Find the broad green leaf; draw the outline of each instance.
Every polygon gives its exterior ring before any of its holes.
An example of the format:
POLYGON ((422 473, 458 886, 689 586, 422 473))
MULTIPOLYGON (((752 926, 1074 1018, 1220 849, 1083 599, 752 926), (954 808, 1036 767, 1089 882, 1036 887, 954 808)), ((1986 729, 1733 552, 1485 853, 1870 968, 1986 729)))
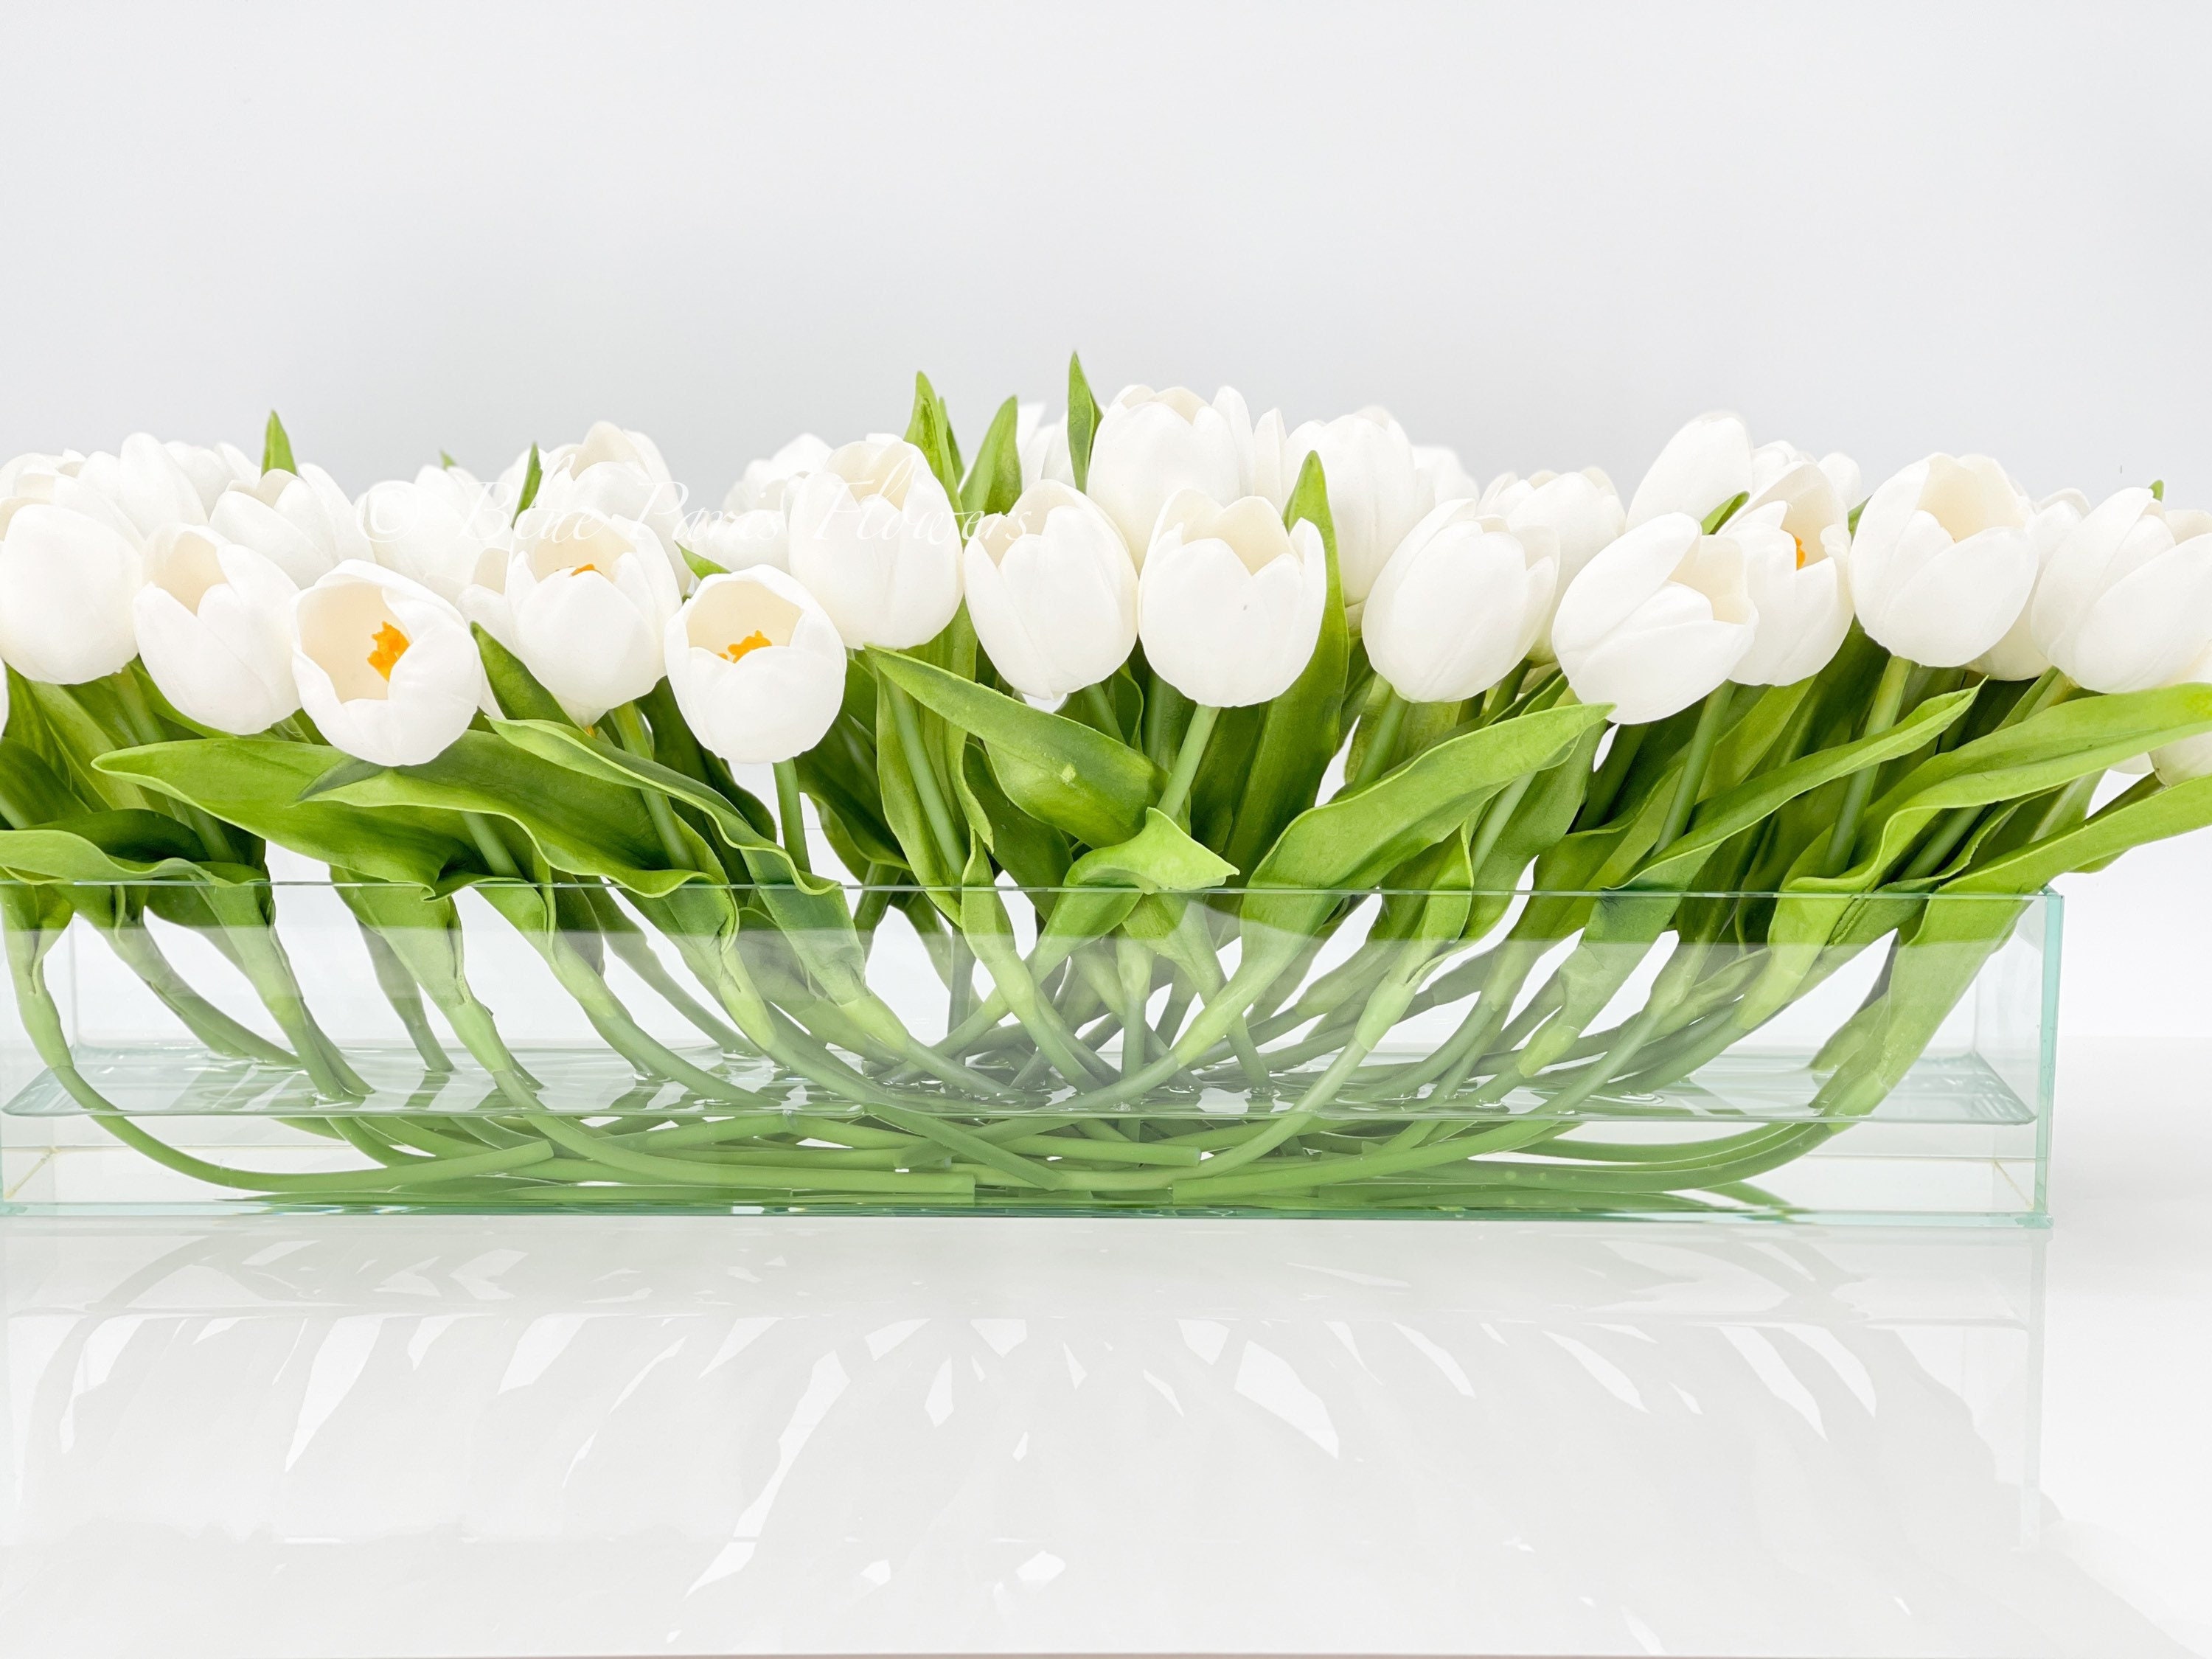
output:
MULTIPOLYGON (((1109 736, 1065 716, 1043 711, 908 655, 870 648, 866 654, 875 672, 904 689, 915 701, 983 743, 994 775, 1014 805, 1090 847, 1109 846, 1130 839, 1142 826, 1142 816, 1165 782, 1152 763, 1109 736)), ((878 722, 878 745, 887 735, 878 722)))
POLYGON ((533 504, 543 481, 543 466, 538 446, 533 442, 529 452, 525 477, 514 516, 515 522, 533 504))
POLYGON ((0 831, 0 869, 21 878, 70 883, 101 884, 148 881, 217 879, 259 881, 262 872, 245 866, 210 864, 199 838, 177 820, 156 812, 135 810, 82 814, 27 829, 0 831))
MULTIPOLYGON (((1065 882, 1072 854, 1063 834, 1024 812, 1008 798, 992 773, 980 744, 969 744, 963 747, 963 781, 967 794, 985 817, 992 832, 988 843, 992 856, 1018 883, 1030 889, 1051 890, 1065 882)), ((1042 907, 1049 908, 1049 894, 1039 894, 1042 907)))
POLYGON ((96 762, 100 771, 192 805, 262 839, 336 868, 351 870, 376 880, 410 883, 433 889, 482 868, 472 846, 452 818, 403 812, 376 812, 330 799, 302 799, 305 792, 348 758, 335 749, 264 738, 173 742, 114 751, 96 762))
POLYGON ((1127 841, 1090 851, 1069 867, 1066 880, 1069 886, 1127 885, 1146 891, 1193 892, 1220 887, 1236 877, 1236 867, 1212 853, 1155 808, 1146 808, 1141 830, 1127 841))
POLYGON ((703 580, 712 576, 726 574, 726 568, 679 544, 678 550, 687 566, 697 579, 703 580))
POLYGON ((975 459, 957 498, 965 514, 1002 514, 1011 511, 1022 490, 1020 459, 1017 443, 1018 402, 1010 396, 1000 408, 976 452, 975 459))
POLYGON ((1307 665, 1290 688, 1268 704, 1251 757, 1243 794, 1224 854, 1242 870, 1256 871, 1286 826, 1314 805, 1321 782, 1341 741, 1341 717, 1349 646, 1334 528, 1322 465, 1318 454, 1308 455, 1284 514, 1286 526, 1310 520, 1320 532, 1327 560, 1328 588, 1320 635, 1307 665))
POLYGON ((1922 747, 1964 714, 1977 694, 1965 689, 1919 704, 1905 720, 1881 733, 1807 756, 1768 772, 1755 775, 1700 804, 1687 831, 1632 878, 1637 887, 1681 887, 1694 880, 1705 859, 1725 841, 1771 816, 1790 799, 1823 784, 1922 747))
POLYGON ((507 719, 543 719, 572 723, 556 700, 521 660, 479 623, 470 623, 495 699, 507 719))
POLYGON ((2081 823, 1966 872, 1938 890, 1943 893, 2034 893, 2061 876, 2104 864, 2139 845, 2191 831, 2212 823, 2212 777, 2203 777, 2149 791, 2132 799, 2124 796, 2081 823))
POLYGON ((916 373, 915 402, 904 439, 920 450, 949 498, 956 506, 960 501, 962 470, 957 444, 945 405, 924 373, 916 373))
POLYGON ((289 435, 276 410, 270 410, 265 426, 262 471, 266 472, 277 470, 295 473, 298 470, 289 435))
MULTIPOLYGON (((636 789, 568 769, 499 736, 471 730, 431 762, 356 776, 350 768, 335 781, 311 785, 308 799, 340 803, 375 811, 394 809, 457 814, 480 813, 506 819, 522 830, 550 866, 557 871, 606 878, 641 894, 656 897, 700 875, 695 867, 672 867, 636 789)), ((550 721, 495 722, 502 733, 518 726, 546 730, 550 721)), ((580 745, 592 741, 574 732, 580 745)))
POLYGON ((0 817, 19 830, 76 815, 84 811, 82 804, 46 760, 24 742, 11 737, 0 742, 0 817))
POLYGON ((1088 471, 1102 410, 1084 374, 1078 354, 1072 353, 1069 366, 1066 424, 1072 467, 1076 489, 1086 489, 1088 471))

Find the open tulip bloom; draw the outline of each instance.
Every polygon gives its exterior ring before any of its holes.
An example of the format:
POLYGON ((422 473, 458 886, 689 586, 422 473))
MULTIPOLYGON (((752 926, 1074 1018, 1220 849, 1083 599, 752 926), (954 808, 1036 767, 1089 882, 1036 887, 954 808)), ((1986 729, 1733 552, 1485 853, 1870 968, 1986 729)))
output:
POLYGON ((271 422, 263 457, 133 436, 112 453, 30 454, 0 467, 0 905, 22 1019, 57 1087, 122 1140, 200 1182, 314 1201, 1339 1208, 1744 1208, 1781 1204, 1756 1186, 1878 1107, 2051 878, 2212 821, 2212 519, 2141 489, 2031 501, 1994 460, 1930 455, 1857 501, 1858 468, 1702 416, 1668 442, 1626 505, 1597 469, 1475 479, 1377 410, 1292 425, 1241 398, 1133 386, 1102 407, 1073 364, 1062 417, 1007 399, 969 455, 926 380, 906 430, 833 447, 810 434, 747 466, 715 514, 694 517, 652 441, 605 422, 483 483, 448 460, 350 500, 271 422), (261 1171, 180 1152, 76 1062, 40 965, 76 916, 209 1054, 202 1075, 319 1136, 320 1161, 261 1171), (1802 1111, 1689 1139, 1582 1139, 1591 1125, 1652 1111, 1844 971, 1865 990, 1806 1068, 1802 1111), (328 868, 428 1107, 386 1098, 392 1057, 325 1030, 276 933, 271 852, 328 868), (586 1025, 580 1050, 519 1050, 470 979, 472 929, 508 927, 586 1025), (174 927, 201 929, 258 997, 282 1042, 220 1012, 162 951, 174 927), (871 967, 904 949, 927 961, 939 1011, 879 990, 871 967), (586 1050, 627 1080, 586 1108, 561 1091, 586 1050))

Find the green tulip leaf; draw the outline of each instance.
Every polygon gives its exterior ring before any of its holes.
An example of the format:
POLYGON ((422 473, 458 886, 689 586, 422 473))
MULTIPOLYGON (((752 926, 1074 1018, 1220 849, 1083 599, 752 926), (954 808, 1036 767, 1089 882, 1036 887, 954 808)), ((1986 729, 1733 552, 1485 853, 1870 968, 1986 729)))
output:
POLYGON ((981 740, 997 781, 1015 806, 1088 847, 1110 846, 1131 839, 1142 828, 1144 811, 1158 797, 1165 778, 1144 757, 1103 732, 1062 715, 1042 710, 911 656, 870 647, 866 653, 872 667, 953 726, 981 740))
POLYGON ((263 879, 262 872, 246 866, 210 863, 198 837, 185 825, 163 814, 137 809, 82 814, 29 828, 0 831, 0 868, 18 878, 85 884, 219 879, 251 882, 263 879))
POLYGON ((301 799, 318 781, 349 759, 333 748, 258 738, 176 741, 110 752, 94 763, 100 772, 194 805, 262 839, 322 863, 375 879, 435 888, 482 867, 462 826, 448 815, 369 811, 336 800, 301 799))
POLYGON ((695 576, 702 580, 715 575, 728 574, 726 568, 679 544, 678 551, 695 576))
POLYGON ((1322 629, 1311 657, 1296 681, 1267 707, 1244 775, 1244 787, 1223 854, 1242 870, 1255 871, 1288 824, 1312 806, 1340 743, 1349 646, 1334 527, 1322 465, 1317 454, 1308 455, 1284 514, 1286 526, 1310 520, 1320 532, 1327 561, 1328 586, 1322 629))
POLYGON ((557 701, 526 665, 479 623, 470 623, 495 699, 507 717, 514 719, 543 719, 571 723, 557 701))
POLYGON ((904 440, 918 447, 951 502, 960 503, 962 469, 957 442, 945 406, 925 374, 916 373, 915 402, 904 440))
POLYGON ((1077 489, 1087 489, 1088 471, 1103 411, 1084 374, 1078 354, 1072 353, 1069 363, 1066 426, 1073 475, 1077 489))
POLYGON ((973 465, 957 497, 963 511, 968 514, 1003 514, 1011 511, 1022 492, 1022 477, 1018 441, 1018 400, 1010 396, 1000 408, 978 448, 973 465))
POLYGON ((276 411, 271 409, 265 424, 262 471, 280 471, 296 473, 298 470, 289 435, 276 411))
POLYGON ((538 447, 533 441, 529 452, 524 480, 513 517, 515 522, 533 505, 543 481, 542 459, 538 447))

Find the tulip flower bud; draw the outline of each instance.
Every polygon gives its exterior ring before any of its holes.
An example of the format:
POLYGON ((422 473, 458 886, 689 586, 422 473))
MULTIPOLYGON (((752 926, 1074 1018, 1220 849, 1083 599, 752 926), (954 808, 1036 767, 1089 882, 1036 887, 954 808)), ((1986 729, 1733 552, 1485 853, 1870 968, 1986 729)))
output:
POLYGON ((679 547, 729 572, 763 565, 787 571, 789 562, 788 524, 786 514, 778 508, 761 508, 741 512, 702 514, 688 521, 679 533, 679 547))
POLYGON ((1251 488, 1253 430, 1243 398, 1231 388, 1222 388, 1210 405, 1182 386, 1158 392, 1140 384, 1125 388, 1102 413, 1085 482, 1088 493, 1113 519, 1141 568, 1162 508, 1170 497, 1183 489, 1195 489, 1214 501, 1233 501, 1251 488))
POLYGON ((1309 520, 1286 530, 1277 510, 1262 497, 1247 496, 1221 507, 1197 490, 1182 490, 1167 500, 1139 579, 1139 630, 1151 668, 1203 707, 1230 708, 1269 702, 1294 684, 1313 654, 1328 598, 1327 554, 1318 531, 1309 520))
POLYGON ((393 481, 376 484, 365 493, 359 504, 358 520, 377 562, 453 602, 472 579, 487 547, 508 551, 514 544, 507 515, 494 492, 460 470, 424 466, 412 482, 393 481))
POLYGON ((1340 586, 1346 605, 1355 609, 1365 600, 1384 562, 1434 504, 1430 484, 1402 428, 1385 410, 1371 407, 1325 423, 1307 422, 1290 434, 1286 476, 1295 478, 1306 454, 1318 453, 1323 464, 1337 548, 1340 586))
POLYGON ((554 515, 589 509, 609 518, 636 521, 650 528, 681 592, 690 585, 690 573, 676 550, 683 524, 684 489, 675 483, 656 445, 645 434, 603 422, 595 423, 580 442, 559 446, 541 453, 542 483, 532 507, 554 515))
POLYGON ((1044 405, 1040 403, 1018 404, 1015 441, 1024 489, 1040 482, 1049 481, 1073 485, 1073 471, 1066 419, 1046 422, 1042 419, 1044 405))
MULTIPOLYGON (((1559 562, 1553 605, 1554 610, 1569 584, 1593 556, 1620 538, 1625 528, 1625 514, 1615 487, 1605 471, 1594 466, 1564 474, 1542 470, 1524 479, 1510 473, 1502 474, 1480 492, 1480 505, 1484 515, 1503 517, 1508 529, 1517 535, 1538 528, 1550 531, 1555 541, 1559 562)), ((1546 615, 1531 650, 1539 660, 1553 660, 1550 615, 1546 615)))
POLYGON ((579 725, 591 725, 609 709, 647 694, 663 676, 663 635, 681 599, 665 553, 649 526, 582 508, 541 518, 535 508, 518 526, 523 539, 508 562, 504 589, 517 655, 579 725))
POLYGON ((1414 446, 1413 453, 1425 486, 1433 501, 1438 504, 1455 501, 1480 499, 1484 493, 1482 484, 1466 471, 1455 450, 1443 446, 1414 446))
POLYGON ((346 560, 368 561, 374 556, 351 502, 325 470, 308 463, 295 474, 280 468, 228 488, 212 502, 209 522, 219 538, 248 547, 274 562, 295 585, 307 586, 346 560))
POLYGON ((1720 506, 1753 487, 1753 446, 1744 422, 1733 413, 1714 412, 1693 418, 1669 439, 1637 488, 1626 513, 1626 527, 1634 529, 1665 514, 1682 514, 1701 522, 1720 506))
POLYGON ((329 743, 345 753, 384 766, 419 765, 436 757, 465 731, 487 693, 481 659, 465 621, 452 604, 416 582, 377 566, 349 561, 301 592, 291 609, 292 670, 304 709, 329 743))
POLYGON ((878 436, 843 446, 824 459, 822 468, 799 480, 787 504, 790 573, 820 602, 848 644, 905 648, 925 642, 941 631, 957 613, 960 601, 960 530, 949 498, 918 448, 899 439, 878 436))
POLYGON ((1509 530, 1504 519, 1484 514, 1476 501, 1462 499, 1443 502, 1413 528, 1383 567, 1367 600, 1362 629, 1370 660, 1389 685, 1410 702, 1455 702, 1487 690, 1525 658, 1553 604, 1558 568, 1557 540, 1548 529, 1534 526, 1519 536, 1509 530))
POLYGON ((724 498, 723 511, 732 515, 759 510, 783 511, 787 506, 790 490, 800 477, 820 469, 831 453, 830 445, 811 432, 796 436, 768 458, 751 460, 724 498))
POLYGON ((88 512, 62 503, 87 493, 74 490, 75 478, 48 477, 36 480, 19 477, 17 483, 52 489, 58 498, 51 501, 21 495, 0 502, 0 657, 31 680, 66 685, 93 680, 120 670, 137 652, 131 605, 143 577, 139 543, 120 515, 101 500, 88 501, 88 512))
POLYGON ((188 719, 237 736, 263 732, 301 707, 292 666, 289 617, 300 589, 281 568, 262 555, 199 526, 171 526, 149 538, 144 556, 146 583, 134 597, 133 617, 140 658, 165 698, 188 719))
MULTIPOLYGON (((2212 775, 2212 733, 2204 733, 2151 751, 2150 759, 2161 781, 2168 786, 2212 775)), ((2209 649, 2173 683, 2212 684, 2212 648, 2209 649)))
POLYGON ((1683 514, 1666 514, 1632 530, 1591 560, 1570 585, 1553 621, 1553 639, 1560 665, 1577 696, 1586 703, 1612 703, 1614 720, 1627 726, 1660 720, 1700 701, 1725 681, 1753 646, 1759 617, 1747 590, 1742 548, 1729 535, 1704 536, 1698 521, 1683 514))
POLYGON ((252 487, 262 477, 261 469, 237 447, 226 442, 208 447, 173 441, 162 446, 191 483, 204 510, 210 514, 221 495, 235 486, 252 487))
POLYGON ((2004 639, 2027 603, 2038 576, 2035 550, 2027 533, 2030 504, 1997 463, 1985 457, 1938 454, 1905 468, 1876 489, 1865 505, 1849 552, 1850 588, 1862 626, 1878 644, 1913 663, 1933 667, 1962 666, 2004 639))
POLYGON ((998 672, 1027 696, 1054 699, 1107 678, 1127 659, 1137 638, 1137 572, 1114 521, 1071 484, 1048 480, 1027 487, 1010 513, 983 517, 964 550, 963 568, 969 610, 980 641, 998 672))
POLYGON ((704 746, 732 765, 776 763, 796 757, 822 740, 842 706, 847 666, 845 646, 824 608, 796 579, 774 568, 758 567, 706 579, 665 626, 664 649, 670 684, 684 720, 704 746))
POLYGON ((1735 541, 1745 556, 1747 586, 1759 620, 1752 646, 1732 672, 1731 678, 1746 684, 1791 684, 1817 672, 1830 662, 1849 632, 1853 612, 1844 559, 1848 545, 1847 512, 1828 473, 1810 459, 1799 459, 1771 481, 1724 526, 1723 535, 1735 541))
MULTIPOLYGON (((2001 682, 2036 679, 2053 665, 2035 639, 2032 622, 2036 600, 2032 596, 2002 639, 1967 665, 1971 670, 2001 682)), ((2036 559, 2038 589, 2057 546, 2090 509, 2088 500, 2080 490, 2069 489, 2058 491, 2037 504, 2027 527, 2028 540, 2036 559)))
POLYGON ((2108 694, 2147 690, 2170 684, 2212 646, 2212 513, 2168 508, 2146 488, 2121 489, 2086 515, 2057 542, 2037 586, 2029 622, 2037 643, 2060 671, 2087 689, 2108 694))

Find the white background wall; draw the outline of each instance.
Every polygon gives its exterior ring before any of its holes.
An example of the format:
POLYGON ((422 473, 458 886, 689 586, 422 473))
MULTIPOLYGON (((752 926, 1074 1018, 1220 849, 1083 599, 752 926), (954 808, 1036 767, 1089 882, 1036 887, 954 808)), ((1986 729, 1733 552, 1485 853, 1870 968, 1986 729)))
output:
MULTIPOLYGON (((130 430, 250 443, 273 403, 300 448, 356 489, 449 450, 480 471, 605 416, 655 434, 679 475, 714 500, 745 460, 805 427, 836 439, 903 422, 913 369, 928 368, 971 437, 1007 392, 1056 396, 1071 345, 1100 382, 1231 383, 1297 420, 1378 401, 1481 472, 1601 463, 1627 488, 1671 429, 1702 408, 1735 406, 1765 435, 1857 454, 1872 481, 1934 447, 1993 452, 2034 492, 2167 478, 2173 499, 2212 501, 2212 144, 2203 92, 2212 14, 2201 6, 1875 5, 1013 6, 217 5, 9 5, 0 141, 7 190, 0 449, 112 447, 130 430)), ((2107 1033, 2198 1027, 2212 989, 2212 836, 2199 835, 2071 885, 2069 1026, 2107 1033)))

